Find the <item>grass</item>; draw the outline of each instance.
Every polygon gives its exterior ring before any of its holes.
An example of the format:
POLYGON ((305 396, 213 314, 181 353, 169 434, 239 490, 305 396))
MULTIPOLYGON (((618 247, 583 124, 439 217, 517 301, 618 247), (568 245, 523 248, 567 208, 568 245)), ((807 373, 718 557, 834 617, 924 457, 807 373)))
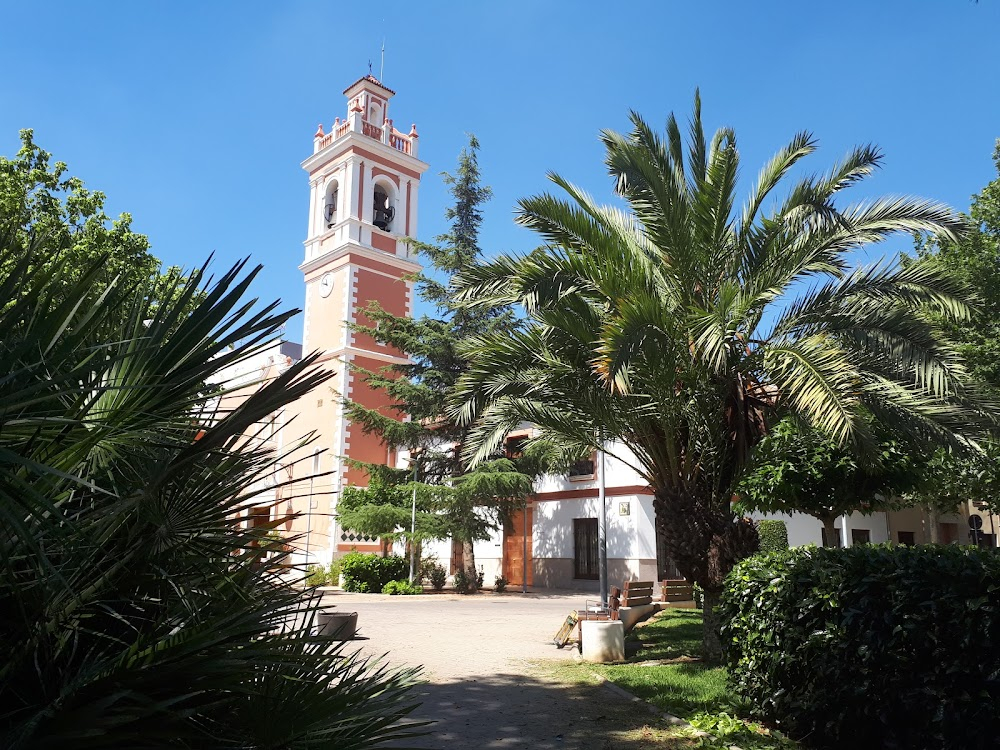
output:
POLYGON ((607 665, 581 665, 575 668, 597 674, 657 707, 690 722, 696 727, 717 737, 719 741, 701 740, 698 747, 726 747, 737 745, 747 750, 793 749, 801 746, 748 719, 749 711, 728 689, 726 668, 701 663, 702 615, 698 610, 674 610, 662 611, 656 618, 635 629, 628 639, 627 650, 631 655, 625 664, 607 665))

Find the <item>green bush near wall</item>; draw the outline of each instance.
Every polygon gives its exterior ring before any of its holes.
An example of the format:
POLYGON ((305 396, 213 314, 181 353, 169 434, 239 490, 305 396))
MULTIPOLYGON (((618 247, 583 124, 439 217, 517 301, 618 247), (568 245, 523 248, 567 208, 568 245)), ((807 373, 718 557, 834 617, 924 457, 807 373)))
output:
POLYGON ((741 562, 729 575, 722 601, 723 638, 732 687, 739 696, 793 737, 807 737, 809 746, 867 748, 994 748, 1000 736, 1000 555, 984 550, 946 546, 898 547, 867 545, 843 549, 804 547, 751 557, 741 562))
POLYGON ((343 556, 340 560, 340 568, 345 590, 350 592, 371 593, 380 593, 388 582, 406 579, 408 575, 408 561, 404 558, 396 556, 382 557, 378 555, 352 552, 343 556))
POLYGON ((764 519, 757 523, 761 552, 774 552, 788 549, 789 547, 787 527, 784 521, 775 519, 764 519))

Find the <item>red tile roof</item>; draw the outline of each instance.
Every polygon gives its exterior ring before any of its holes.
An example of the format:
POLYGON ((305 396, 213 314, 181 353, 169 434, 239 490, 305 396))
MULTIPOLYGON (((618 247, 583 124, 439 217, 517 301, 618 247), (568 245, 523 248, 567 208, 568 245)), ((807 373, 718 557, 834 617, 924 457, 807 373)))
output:
POLYGON ((386 86, 381 82, 369 74, 360 78, 345 89, 343 93, 346 95, 348 91, 359 83, 366 81, 374 84, 389 92, 390 94, 395 95, 396 92, 386 86))

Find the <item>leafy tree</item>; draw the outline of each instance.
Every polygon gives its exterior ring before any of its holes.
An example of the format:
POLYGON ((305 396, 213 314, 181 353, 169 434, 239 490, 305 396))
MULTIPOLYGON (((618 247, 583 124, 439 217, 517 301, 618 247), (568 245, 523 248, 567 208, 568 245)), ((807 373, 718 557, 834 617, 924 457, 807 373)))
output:
POLYGON ((930 235, 917 237, 916 254, 918 259, 935 263, 962 280, 977 294, 977 306, 972 310, 970 319, 965 321, 945 320, 940 321, 967 363, 971 377, 1000 393, 1000 139, 992 153, 998 176, 972 197, 969 231, 957 237, 930 235))
MULTIPOLYGON (((959 322, 944 320, 938 322, 957 343, 957 347, 968 365, 970 376, 986 386, 995 397, 1000 396, 1000 139, 992 152, 998 176, 972 197, 969 215, 970 230, 959 237, 917 236, 916 255, 920 261, 935 263, 961 279, 975 291, 978 303, 968 321, 959 322)), ((944 447, 937 449, 927 462, 919 484, 906 493, 906 499, 922 506, 931 515, 931 541, 937 541, 937 514, 951 512, 961 503, 971 499, 986 504, 995 512, 1000 511, 1000 447, 993 441, 987 441, 977 450, 958 451, 944 447)))
POLYGON ((446 410, 459 377, 469 369, 469 360, 460 350, 461 343, 472 337, 517 327, 512 311, 504 305, 471 309, 454 306, 449 285, 453 274, 480 264, 479 232, 482 220, 481 206, 490 198, 491 190, 481 184, 477 155, 479 142, 471 135, 467 147, 461 153, 456 174, 444 176, 455 202, 445 213, 452 226, 449 233, 436 238, 438 244, 414 243, 418 250, 429 262, 431 273, 421 273, 416 279, 418 294, 436 308, 436 315, 417 318, 395 317, 373 302, 364 312, 373 324, 358 327, 381 342, 391 345, 411 359, 408 365, 386 367, 379 372, 361 371, 369 384, 390 394, 397 417, 348 402, 348 416, 367 432, 378 434, 389 447, 406 449, 417 464, 418 476, 415 486, 410 471, 368 467, 370 478, 368 488, 346 488, 337 512, 342 524, 361 532, 383 536, 410 537, 412 494, 415 488, 419 499, 416 540, 451 537, 463 543, 463 557, 467 580, 476 581, 473 541, 486 538, 532 489, 533 475, 523 471, 527 460, 511 461, 499 449, 470 473, 456 448, 465 442, 469 428, 449 417, 446 410), (398 421, 399 415, 409 415, 408 421, 398 421))
POLYGON ((938 543, 938 515, 944 513, 953 513, 959 505, 971 500, 994 513, 1000 512, 1000 498, 996 495, 1000 484, 1000 447, 995 440, 987 440, 973 450, 961 451, 946 447, 937 448, 920 466, 919 478, 903 495, 904 501, 923 508, 929 517, 930 542, 938 543))
MULTIPOLYGON (((161 262, 152 255, 147 237, 131 230, 131 216, 125 212, 112 222, 104 211, 105 193, 87 189, 80 178, 67 176, 67 164, 53 161, 51 155, 34 143, 32 129, 20 131, 21 147, 13 160, 0 156, 0 237, 10 238, 0 259, 0 273, 10 274, 24 256, 20 254, 30 245, 35 251, 28 261, 47 273, 40 275, 29 274, 24 280, 45 279, 47 297, 59 302, 86 274, 93 281, 85 300, 88 304, 96 300, 113 280, 118 279, 120 288, 133 291, 147 289, 150 278, 158 281, 152 289, 152 299, 163 300, 168 292, 178 296, 185 287, 180 269, 172 266, 161 274, 161 262)), ((197 302, 197 296, 190 296, 191 304, 197 302)))
POLYGON ((878 436, 873 455, 862 457, 848 445, 839 444, 819 431, 799 427, 792 419, 786 418, 775 425, 755 449, 753 462, 741 481, 738 490, 741 509, 785 513, 800 512, 815 517, 822 523, 827 546, 840 546, 834 524, 837 517, 857 511, 867 513, 895 508, 899 503, 894 497, 915 487, 926 464, 910 446, 884 436, 878 436))
POLYGON ((92 290, 106 281, 102 264, 73 270, 73 282, 38 254, 49 252, 46 244, 8 236, 1 257, 20 259, 0 271, 0 359, 5 364, 0 384, 0 594, 0 745, 6 748, 366 747, 413 731, 396 723, 415 706, 407 697, 413 671, 394 671, 344 650, 344 644, 312 633, 319 599, 291 585, 269 563, 285 561, 288 553, 268 535, 277 522, 243 529, 244 510, 287 457, 253 440, 256 424, 326 380, 310 355, 232 409, 219 407, 228 387, 206 388, 229 366, 245 361, 272 343, 293 312, 275 313, 275 303, 253 314, 244 296, 259 268, 246 275, 239 264, 201 292, 203 270, 157 304, 149 278, 138 290, 110 282, 95 301, 92 290))
POLYGON ((539 426, 542 436, 597 449, 607 438, 619 457, 635 466, 653 490, 658 528, 681 572, 706 590, 705 652, 711 659, 720 653, 714 609, 725 576, 737 560, 757 549, 754 525, 733 515, 731 501, 755 445, 787 414, 841 443, 873 450, 869 416, 892 428, 933 440, 957 442, 956 432, 987 428, 994 416, 967 381, 959 356, 923 312, 929 309, 946 319, 968 319, 965 286, 933 264, 886 265, 849 270, 848 254, 898 232, 929 231, 957 237, 964 227, 961 218, 940 204, 913 198, 883 198, 841 207, 835 199, 878 167, 882 157, 873 146, 855 148, 826 174, 802 177, 777 201, 773 193, 800 161, 816 149, 812 135, 802 132, 764 166, 744 205, 737 207, 739 156, 734 131, 724 128, 707 140, 697 97, 686 150, 676 118, 668 118, 665 139, 633 112, 631 134, 603 132, 607 167, 628 210, 602 206, 560 176, 551 176, 567 198, 545 195, 521 200, 518 222, 539 232, 546 245, 525 257, 505 257, 463 274, 463 299, 472 306, 522 305, 529 321, 522 329, 482 333, 467 352, 474 365, 460 382, 461 417, 478 425, 466 443, 473 459, 490 455, 510 429, 526 420, 539 426))

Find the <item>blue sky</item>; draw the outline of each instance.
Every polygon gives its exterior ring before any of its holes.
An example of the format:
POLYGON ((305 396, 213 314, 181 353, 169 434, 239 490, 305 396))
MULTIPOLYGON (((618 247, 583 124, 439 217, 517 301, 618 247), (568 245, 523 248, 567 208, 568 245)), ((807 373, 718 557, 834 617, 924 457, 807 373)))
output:
MULTIPOLYGON (((745 180, 799 129, 812 130, 822 147, 806 168, 823 171, 855 143, 876 142, 886 154, 885 168, 854 194, 906 193, 928 196, 967 210, 969 197, 995 175, 990 154, 1000 131, 1000 79, 996 76, 1000 7, 996 0, 857 2, 473 2, 271 2, 15 3, 1 2, 4 32, 0 52, 0 154, 13 155, 19 128, 34 127, 37 142, 95 189, 107 192, 109 213, 128 211, 164 263, 193 266, 213 252, 219 269, 248 254, 267 268, 258 295, 302 305, 301 259, 308 203, 306 175, 298 165, 310 152, 316 124, 346 114, 342 89, 372 68, 378 76, 380 47, 385 39, 384 82, 397 92, 389 111, 402 131, 417 123, 422 158, 431 164, 420 193, 420 239, 445 231, 443 212, 449 201, 438 172, 452 169, 469 131, 478 135, 484 179, 494 190, 481 237, 488 253, 528 250, 536 239, 511 221, 517 198, 547 189, 546 172, 554 169, 604 200, 611 196, 597 137, 602 128, 626 129, 629 108, 660 124, 671 110, 686 120, 695 87, 700 87, 708 126, 732 125, 738 134, 745 180)), ((906 238, 876 252, 906 250, 906 238)), ((301 318, 288 329, 290 339, 301 336, 301 318)))

